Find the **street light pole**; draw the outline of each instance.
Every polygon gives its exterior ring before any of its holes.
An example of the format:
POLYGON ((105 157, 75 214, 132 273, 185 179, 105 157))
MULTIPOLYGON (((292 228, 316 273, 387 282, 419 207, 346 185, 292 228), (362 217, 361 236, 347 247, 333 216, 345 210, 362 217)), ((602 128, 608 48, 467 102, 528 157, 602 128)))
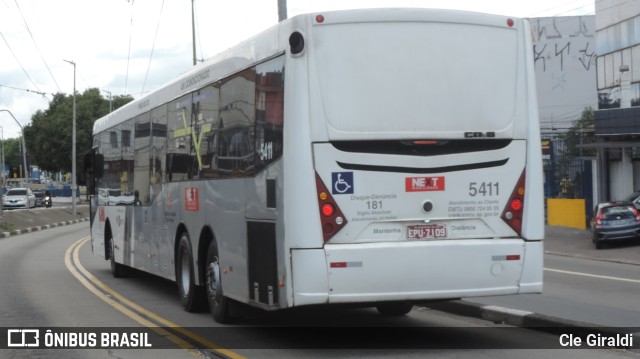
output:
POLYGON ((72 134, 72 184, 71 188, 72 192, 72 215, 76 217, 76 152, 76 65, 74 61, 63 60, 73 65, 74 71, 73 95, 72 134))
POLYGON ((10 111, 5 109, 0 109, 0 112, 6 112, 10 114, 11 116, 21 129, 22 135, 22 147, 23 159, 23 163, 25 174, 25 178, 27 178, 28 174, 26 162, 26 147, 25 142, 24 129, 22 125, 21 125, 10 111))
POLYGON ((0 130, 1 130, 0 134, 2 143, 1 141, 0 145, 1 155, 0 160, 2 163, 1 176, 2 180, 1 185, 2 183, 2 187, 4 187, 5 181, 5 168, 4 149, 4 141, 3 130, 3 126, 0 126, 0 130))
MULTIPOLYGON (((5 174, 4 167, 5 169, 4 156, 4 143, 3 128, 1 125, 0 128, 2 131, 1 135, 2 139, 2 144, 1 142, 2 150, 1 158, 2 162, 2 188, 4 188, 5 184, 5 177, 4 179, 5 174)), ((4 224, 3 206, 3 202, 1 199, 0 201, 0 224, 4 224)))
MULTIPOLYGON (((21 129, 22 133, 22 139, 23 165, 25 169, 25 174, 27 169, 26 164, 26 150, 24 134, 24 129, 22 125, 21 125, 10 111, 5 109, 0 109, 0 112, 6 112, 10 114, 11 116, 21 129)), ((0 203, 0 223, 4 223, 3 210, 3 205, 4 204, 0 203)), ((2 154, 3 165, 4 167, 4 150, 2 154)), ((27 210, 29 210, 29 206, 27 204, 27 210)), ((3 138, 3 134, 2 132, 2 136, 3 138)), ((4 170, 3 168, 3 172, 4 174, 4 170)))

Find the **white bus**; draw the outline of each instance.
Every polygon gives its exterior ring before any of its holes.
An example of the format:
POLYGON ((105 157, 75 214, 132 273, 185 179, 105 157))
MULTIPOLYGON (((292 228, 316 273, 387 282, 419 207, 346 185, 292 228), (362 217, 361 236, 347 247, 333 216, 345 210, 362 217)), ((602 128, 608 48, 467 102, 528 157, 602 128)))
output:
POLYGON ((541 154, 530 28, 525 20, 468 12, 420 9, 369 9, 307 14, 293 17, 193 68, 165 86, 94 122, 92 252, 111 261, 112 271, 118 277, 128 266, 176 281, 185 310, 192 311, 208 304, 216 322, 229 321, 231 307, 241 303, 269 310, 319 304, 354 303, 376 306, 382 314, 406 314, 415 302, 466 297, 541 292, 544 225, 541 154))

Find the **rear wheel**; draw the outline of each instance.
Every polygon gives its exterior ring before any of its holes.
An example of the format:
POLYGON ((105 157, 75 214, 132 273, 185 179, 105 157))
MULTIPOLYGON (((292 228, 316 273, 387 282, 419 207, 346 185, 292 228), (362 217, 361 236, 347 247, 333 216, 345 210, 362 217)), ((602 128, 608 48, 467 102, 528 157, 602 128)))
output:
POLYGON ((115 247, 113 239, 110 230, 107 235, 107 241, 108 243, 107 248, 109 252, 108 255, 110 260, 111 272, 113 277, 117 278, 126 277, 126 268, 124 265, 120 264, 115 261, 115 247))
POLYGON ((207 254, 206 267, 206 286, 207 298, 211 314, 216 322, 221 323, 228 323, 232 320, 230 313, 230 300, 223 295, 221 280, 221 275, 217 245, 215 241, 212 241, 209 246, 207 254))
POLYGON ((183 233, 179 242, 176 260, 176 278, 178 289, 182 304, 185 310, 189 312, 201 311, 204 306, 204 287, 195 285, 194 268, 192 260, 192 252, 189 237, 187 233, 183 233))
POLYGON ((390 316, 400 316, 405 315, 410 312, 413 307, 413 303, 408 301, 400 301, 398 302, 389 302, 377 303, 376 307, 378 311, 381 315, 390 316))

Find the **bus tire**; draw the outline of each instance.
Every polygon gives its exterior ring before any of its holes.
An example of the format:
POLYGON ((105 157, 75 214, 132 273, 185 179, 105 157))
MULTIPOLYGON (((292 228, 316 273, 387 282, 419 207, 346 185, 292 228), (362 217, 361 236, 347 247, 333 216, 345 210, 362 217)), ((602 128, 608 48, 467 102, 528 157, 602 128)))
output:
POLYGON ((109 255, 111 271, 113 278, 120 278, 125 277, 127 273, 124 265, 115 262, 115 251, 113 237, 109 229, 107 236, 108 245, 107 248, 109 251, 109 255))
POLYGON ((212 241, 209 246, 207 253, 206 266, 206 293, 210 311, 215 321, 222 324, 231 322, 230 300, 223 295, 221 280, 221 274, 219 262, 218 250, 215 241, 212 241))
POLYGON ((204 287, 195 285, 194 269, 192 253, 189 237, 187 233, 183 233, 180 238, 176 258, 176 280, 181 301, 184 308, 187 312, 194 312, 201 311, 204 306, 204 287))
POLYGON ((389 302, 377 303, 376 308, 381 315, 388 316, 401 316, 405 315, 410 312, 413 307, 413 303, 409 301, 399 301, 395 302, 389 302))

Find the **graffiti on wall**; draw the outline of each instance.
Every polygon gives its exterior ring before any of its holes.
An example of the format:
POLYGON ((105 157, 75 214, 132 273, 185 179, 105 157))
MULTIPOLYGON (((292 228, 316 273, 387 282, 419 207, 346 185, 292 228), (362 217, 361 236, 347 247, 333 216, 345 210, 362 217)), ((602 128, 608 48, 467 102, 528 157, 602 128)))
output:
POLYGON ((536 79, 538 91, 539 109, 542 130, 569 129, 571 122, 579 117, 585 107, 597 108, 595 32, 595 16, 576 16, 574 17, 555 17, 530 19, 531 28, 533 39, 533 53, 536 72, 536 79))
POLYGON ((587 25, 582 16, 579 16, 575 24, 571 23, 569 27, 574 27, 573 30, 569 30, 563 35, 558 26, 558 21, 569 21, 564 18, 551 18, 551 23, 542 22, 547 19, 535 19, 532 25, 533 30, 535 34, 534 52, 536 67, 540 61, 542 63, 542 71, 547 71, 547 61, 551 62, 555 61, 559 61, 560 71, 564 70, 565 59, 570 59, 572 52, 572 40, 583 40, 574 42, 574 50, 577 54, 576 59, 588 72, 593 64, 594 66, 596 56, 594 42, 595 42, 594 33, 595 29, 588 29, 587 25), (552 48, 549 40, 555 40, 552 48))

